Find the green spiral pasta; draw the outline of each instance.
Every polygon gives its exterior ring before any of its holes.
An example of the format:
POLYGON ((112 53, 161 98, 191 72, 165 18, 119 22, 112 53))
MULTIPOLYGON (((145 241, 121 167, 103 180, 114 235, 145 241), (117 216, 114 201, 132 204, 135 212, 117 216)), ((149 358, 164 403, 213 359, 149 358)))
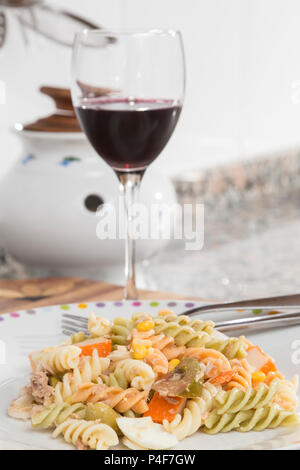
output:
POLYGON ((76 415, 79 418, 85 418, 86 406, 81 403, 78 403, 71 406, 65 403, 58 405, 54 404, 46 407, 38 413, 32 417, 32 427, 46 429, 54 426, 58 426, 72 416, 76 415))
POLYGON ((210 341, 211 337, 207 332, 203 331, 196 331, 189 326, 182 326, 175 322, 168 322, 162 321, 154 327, 154 329, 156 334, 162 333, 166 335, 174 338, 176 346, 197 347, 204 347, 210 341))
POLYGON ((226 413, 222 415, 218 414, 216 410, 212 412, 205 421, 203 431, 208 434, 225 433, 234 430, 241 432, 260 431, 267 429, 272 429, 280 426, 282 427, 286 427, 299 425, 299 418, 295 413, 281 409, 276 405, 270 405, 272 406, 245 411, 241 411, 237 413, 226 413))
POLYGON ((290 427, 299 425, 299 417, 293 412, 280 409, 277 405, 273 405, 268 408, 262 408, 255 410, 247 411, 248 415, 246 420, 245 420, 237 431, 242 432, 247 432, 251 430, 256 431, 261 431, 265 429, 273 429, 277 427, 290 427))
POLYGON ((214 327, 214 323, 211 321, 205 321, 198 319, 192 319, 185 315, 181 315, 169 314, 170 315, 165 315, 161 317, 157 317, 153 318, 154 324, 158 327, 166 323, 176 323, 181 326, 188 326, 195 331, 203 331, 209 334, 212 334, 214 327))
POLYGON ((133 329, 134 325, 132 321, 124 318, 120 318, 116 317, 113 322, 112 328, 111 331, 111 338, 113 346, 122 345, 127 345, 128 343, 128 336, 129 336, 132 329, 133 329))
POLYGON ((213 338, 205 344, 205 347, 208 348, 214 349, 224 354, 229 360, 234 359, 241 359, 247 357, 247 345, 243 336, 237 338, 229 338, 225 340, 221 340, 213 338))
MULTIPOLYGON (((168 336, 174 337, 177 346, 196 347, 203 347, 217 350, 223 353, 229 360, 234 359, 240 359, 246 357, 247 353, 247 345, 243 336, 236 338, 229 338, 224 340, 215 338, 212 336, 214 329, 214 323, 211 321, 204 321, 197 319, 192 320, 188 316, 180 315, 170 314, 159 317, 152 317, 154 324, 154 329, 156 334, 162 333, 168 336)), ((138 317, 134 317, 135 323, 138 317)))
POLYGON ((279 379, 274 379, 268 388, 265 384, 260 384, 256 390, 250 387, 243 391, 237 388, 235 388, 230 391, 226 392, 222 390, 218 392, 214 399, 214 404, 217 408, 217 414, 222 415, 225 413, 236 413, 240 411, 247 411, 253 409, 261 408, 271 404, 277 392, 279 383, 279 379))

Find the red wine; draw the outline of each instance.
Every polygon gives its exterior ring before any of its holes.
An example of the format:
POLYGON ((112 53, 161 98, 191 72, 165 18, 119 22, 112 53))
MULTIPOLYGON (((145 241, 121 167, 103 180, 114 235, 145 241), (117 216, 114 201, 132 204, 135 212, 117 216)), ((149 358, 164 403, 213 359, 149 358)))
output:
POLYGON ((76 108, 76 112, 81 125, 94 149, 110 166, 117 170, 124 171, 145 169, 160 153, 165 146, 172 134, 180 115, 181 107, 166 100, 157 101, 153 100, 108 100, 99 99, 91 100, 76 108))

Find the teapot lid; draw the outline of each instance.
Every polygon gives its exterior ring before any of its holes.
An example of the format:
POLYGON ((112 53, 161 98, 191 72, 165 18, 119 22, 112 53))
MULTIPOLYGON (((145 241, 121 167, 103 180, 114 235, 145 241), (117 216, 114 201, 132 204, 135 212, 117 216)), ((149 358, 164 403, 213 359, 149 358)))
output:
POLYGON ((33 122, 22 126, 23 130, 29 131, 42 132, 81 132, 80 126, 76 117, 72 103, 70 89, 47 86, 40 87, 40 92, 52 98, 55 102, 56 110, 53 114, 40 118, 33 122))

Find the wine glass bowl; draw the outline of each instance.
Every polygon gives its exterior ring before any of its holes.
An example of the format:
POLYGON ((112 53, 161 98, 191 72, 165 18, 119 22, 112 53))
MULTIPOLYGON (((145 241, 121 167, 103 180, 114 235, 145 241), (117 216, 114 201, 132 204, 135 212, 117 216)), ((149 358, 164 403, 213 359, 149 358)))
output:
POLYGON ((176 127, 183 103, 185 83, 185 69, 182 39, 180 33, 173 30, 121 31, 86 30, 76 35, 73 52, 72 71, 72 98, 78 119, 88 139, 100 157, 108 163, 118 176, 123 191, 127 230, 125 275, 126 279, 125 298, 136 298, 137 294, 135 286, 135 245, 130 236, 130 208, 134 201, 143 173, 164 148, 176 127))

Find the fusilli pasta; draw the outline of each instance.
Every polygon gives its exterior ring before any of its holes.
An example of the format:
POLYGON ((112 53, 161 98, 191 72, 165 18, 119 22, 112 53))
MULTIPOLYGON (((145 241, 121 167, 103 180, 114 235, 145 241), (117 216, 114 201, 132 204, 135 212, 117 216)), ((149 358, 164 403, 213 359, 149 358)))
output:
POLYGON ((197 332, 204 331, 210 335, 213 331, 214 327, 214 323, 211 321, 203 321, 199 319, 192 319, 187 316, 183 315, 177 315, 173 314, 165 315, 159 318, 153 318, 153 320, 155 325, 154 329, 159 328, 167 323, 176 323, 181 326, 188 326, 197 332))
POLYGON ((214 339, 214 338, 209 341, 205 344, 205 347, 217 350, 223 353, 229 360, 234 359, 241 359, 246 357, 247 353, 247 344, 243 336, 237 338, 229 338, 225 340, 214 339))
POLYGON ((217 408, 217 413, 221 415, 225 413, 235 413, 242 411, 264 407, 272 403, 278 389, 279 383, 279 379, 274 379, 271 383, 269 387, 262 383, 255 389, 249 387, 244 391, 238 388, 235 388, 230 391, 219 391, 215 398, 215 405, 217 408))
POLYGON ((130 335, 130 333, 134 326, 131 320, 126 319, 118 317, 114 319, 111 331, 111 336, 112 344, 115 345, 127 345, 128 343, 128 339, 130 335))
POLYGON ((152 347, 161 351, 166 357, 169 360, 183 356, 186 349, 185 346, 176 346, 175 341, 173 337, 162 334, 155 335, 154 329, 146 332, 139 332, 134 328, 131 333, 131 339, 132 343, 137 341, 147 347, 152 347))
POLYGON ((196 331, 189 326, 181 326, 175 322, 166 322, 162 321, 161 324, 155 326, 155 333, 158 334, 163 333, 167 336, 170 336, 174 338, 176 346, 197 347, 201 347, 206 345, 211 339, 209 334, 204 331, 196 331))
POLYGON ((150 365, 152 368, 155 374, 159 375, 160 374, 167 374, 169 365, 168 360, 164 354, 159 349, 151 348, 150 348, 145 358, 146 363, 150 365))
POLYGON ((230 362, 231 366, 235 373, 231 381, 226 385, 226 390, 230 390, 234 388, 237 388, 241 390, 244 390, 251 386, 252 382, 252 371, 246 359, 239 360, 235 359, 230 362))
POLYGON ((140 414, 145 413, 148 409, 147 403, 148 393, 147 391, 139 391, 134 388, 129 388, 125 390, 120 387, 109 387, 103 384, 93 385, 95 384, 85 384, 80 387, 78 391, 71 397, 70 402, 73 403, 81 402, 86 403, 93 403, 102 402, 108 405, 112 408, 121 413, 125 413, 131 410, 136 413, 140 414))
POLYGON ((62 433, 66 442, 77 446, 80 444, 94 450, 106 450, 110 447, 118 444, 119 440, 115 431, 109 426, 98 421, 89 421, 74 419, 68 419, 57 427, 53 433, 52 437, 56 438, 62 433))
POLYGON ((81 357, 78 367, 75 368, 73 372, 67 373, 64 375, 62 381, 59 381, 55 387, 54 398, 56 403, 62 403, 66 401, 69 397, 75 393, 79 386, 87 382, 97 381, 100 375, 108 369, 110 362, 109 358, 100 358, 96 349, 91 357, 87 356, 81 357))
POLYGON ((261 431, 268 428, 273 428, 281 426, 295 426, 299 424, 299 418, 292 412, 283 410, 276 405, 273 405, 269 407, 254 409, 256 410, 241 411, 235 414, 233 413, 227 413, 220 415, 214 410, 205 421, 204 433, 212 434, 216 434, 220 432, 225 433, 234 430, 241 432, 247 432, 252 430, 257 431, 261 431))
POLYGON ((116 346, 116 349, 113 351, 107 356, 110 361, 111 361, 111 365, 110 369, 115 367, 117 363, 118 362, 125 359, 129 359, 132 358, 132 354, 131 353, 127 348, 126 346, 116 346))
POLYGON ((273 403, 276 403, 283 408, 287 410, 293 410, 297 408, 299 404, 299 399, 297 394, 298 388, 298 376, 296 376, 290 381, 284 379, 279 381, 278 385, 278 389, 273 403))
POLYGON ((118 362, 113 373, 109 374, 106 378, 105 375, 101 376, 106 384, 112 386, 119 386, 126 389, 130 385, 139 390, 150 390, 156 376, 152 368, 142 360, 129 359, 125 359, 118 362))
POLYGON ((208 349, 199 347, 197 348, 188 348, 185 353, 183 357, 192 357, 196 359, 206 366, 206 371, 205 375, 208 377, 213 377, 222 371, 227 371, 231 370, 231 365, 228 359, 220 352, 213 349, 208 349))
POLYGON ((112 329, 112 323, 108 320, 104 318, 100 317, 98 317, 93 313, 91 313, 88 320, 88 330, 91 338, 102 337, 102 336, 110 334, 110 333, 112 329))
POLYGON ((182 440, 188 436, 194 434, 202 425, 204 420, 211 409, 213 404, 213 399, 218 392, 219 388, 211 384, 207 383, 202 390, 201 397, 189 400, 188 400, 182 416, 178 414, 170 424, 166 419, 163 423, 165 429, 169 432, 176 435, 178 440, 182 440))
POLYGON ((47 349, 31 355, 31 361, 34 370, 38 370, 40 368, 44 368, 51 371, 53 375, 65 372, 69 370, 73 369, 78 366, 80 359, 81 349, 76 346, 72 345, 66 345, 68 346, 55 347, 47 349))
POLYGON ((32 418, 32 426, 36 428, 40 428, 45 429, 55 426, 59 425, 71 417, 81 418, 85 418, 85 411, 86 407, 82 403, 78 403, 71 405, 65 403, 58 405, 53 404, 47 407, 35 414, 32 418))

